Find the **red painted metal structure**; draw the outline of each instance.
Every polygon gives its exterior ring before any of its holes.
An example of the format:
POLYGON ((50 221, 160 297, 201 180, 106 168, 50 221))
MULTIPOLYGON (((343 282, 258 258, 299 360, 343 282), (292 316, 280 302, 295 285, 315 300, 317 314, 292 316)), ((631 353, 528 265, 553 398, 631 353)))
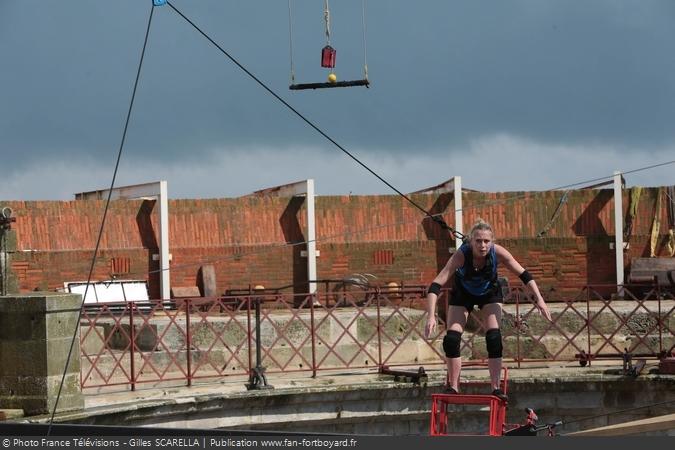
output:
MULTIPOLYGON (((166 301, 111 303, 85 309, 80 322, 81 356, 81 387, 88 388, 118 385, 135 389, 139 384, 173 381, 191 385, 195 380, 249 375, 253 369, 256 346, 260 344, 263 364, 267 374, 299 372, 316 375, 319 371, 420 365, 415 355, 406 360, 406 345, 426 345, 438 356, 437 364, 443 364, 441 344, 445 327, 441 320, 436 335, 427 340, 423 337, 426 314, 425 288, 421 286, 403 286, 394 290, 378 289, 334 289, 327 284, 314 295, 298 295, 276 292, 257 293, 251 290, 245 295, 166 301), (261 299, 261 343, 255 341, 254 303, 261 299)), ((658 288, 634 290, 623 286, 623 310, 618 308, 616 301, 608 298, 611 286, 594 287, 584 286, 543 293, 548 302, 558 304, 552 323, 543 321, 520 287, 511 289, 506 297, 506 310, 504 317, 505 361, 513 367, 529 361, 576 361, 583 352, 588 364, 601 357, 613 356, 621 362, 626 344, 629 352, 657 358, 675 351, 675 294, 658 288), (630 342, 617 342, 618 332, 630 335, 630 342), (558 344, 550 346, 547 337, 556 335, 558 344)), ((476 330, 463 334, 462 349, 476 355, 484 354, 484 343, 475 341, 486 331, 478 316, 472 315, 476 330)))
POLYGON ((449 411, 451 405, 485 405, 489 406, 489 426, 487 435, 492 436, 502 436, 504 432, 506 416, 506 402, 493 395, 467 394, 432 394, 432 403, 430 433, 431 436, 446 436, 452 434, 460 434, 450 432, 448 425, 451 420, 452 415, 449 411))
MULTIPOLYGON (((430 436, 445 436, 453 434, 463 434, 451 431, 451 422, 453 414, 452 405, 477 405, 489 407, 488 429, 486 434, 489 436, 502 436, 506 430, 506 413, 507 401, 493 395, 481 394, 432 394, 432 401, 430 427, 430 436)), ((508 368, 503 367, 500 387, 504 394, 508 394, 508 368)), ((460 388, 462 392, 474 385, 487 385, 489 388, 489 383, 471 381, 467 382, 461 383, 460 388)), ((486 364, 473 364, 476 365, 486 366, 486 364)), ((458 414, 463 413, 459 410, 458 414)))

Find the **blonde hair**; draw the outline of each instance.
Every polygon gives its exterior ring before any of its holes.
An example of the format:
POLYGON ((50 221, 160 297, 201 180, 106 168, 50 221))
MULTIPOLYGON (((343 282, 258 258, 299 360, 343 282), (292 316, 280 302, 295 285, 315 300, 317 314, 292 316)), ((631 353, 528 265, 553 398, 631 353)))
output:
POLYGON ((479 231, 488 231, 492 233, 493 239, 494 241, 494 232, 490 224, 484 221, 483 219, 479 218, 477 222, 473 225, 469 234, 469 239, 467 240, 471 241, 474 235, 474 232, 479 231))

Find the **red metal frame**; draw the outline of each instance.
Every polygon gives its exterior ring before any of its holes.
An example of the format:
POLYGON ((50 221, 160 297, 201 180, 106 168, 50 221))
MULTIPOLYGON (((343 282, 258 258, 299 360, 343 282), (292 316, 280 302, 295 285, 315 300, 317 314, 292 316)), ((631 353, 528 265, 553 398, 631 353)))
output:
POLYGON ((451 416, 448 411, 450 405, 486 405, 490 407, 488 430, 487 436, 502 436, 504 431, 506 416, 506 402, 493 395, 450 394, 432 394, 432 401, 430 431, 430 436, 445 436, 456 433, 449 433, 448 426, 451 416))
MULTIPOLYGON (((432 401, 430 427, 430 436, 442 436, 459 433, 450 433, 448 429, 448 424, 451 417, 448 413, 449 405, 485 405, 490 407, 487 436, 502 436, 505 430, 506 424, 506 411, 507 401, 493 395, 479 394, 463 394, 432 394, 432 401)), ((508 394, 508 367, 502 367, 502 374, 500 382, 500 387, 504 394, 508 394)), ((472 386, 480 386, 485 385, 490 386, 490 382, 472 381, 460 382, 460 388, 462 392, 469 389, 472 386)), ((472 362, 474 363, 465 364, 464 367, 487 367, 487 363, 479 362, 481 363, 472 362)))

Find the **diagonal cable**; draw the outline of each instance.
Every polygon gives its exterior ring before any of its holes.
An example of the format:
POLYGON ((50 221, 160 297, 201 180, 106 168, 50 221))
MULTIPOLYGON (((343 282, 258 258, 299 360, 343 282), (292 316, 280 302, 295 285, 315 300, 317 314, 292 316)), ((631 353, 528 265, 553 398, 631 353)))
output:
POLYGON ((149 15, 143 46, 134 84, 131 98, 126 117, 125 123, 114 169, 110 187, 106 201, 94 251, 90 265, 85 291, 83 295, 74 332, 71 341, 66 362, 51 416, 49 421, 49 425, 46 436, 50 436, 52 426, 72 354, 82 312, 84 304, 90 284, 95 266, 109 207, 114 186, 122 155, 135 98, 148 41, 154 9, 154 4, 149 15))

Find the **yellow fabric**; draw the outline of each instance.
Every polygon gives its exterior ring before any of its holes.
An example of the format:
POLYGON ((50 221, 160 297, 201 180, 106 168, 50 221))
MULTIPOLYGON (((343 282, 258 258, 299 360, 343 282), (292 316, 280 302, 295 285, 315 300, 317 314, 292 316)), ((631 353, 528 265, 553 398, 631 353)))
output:
POLYGON ((668 232, 669 237, 668 235, 667 248, 668 252, 671 257, 675 256, 675 233, 673 229, 670 229, 668 232))
POLYGON ((635 218, 637 215, 639 202, 643 188, 640 186, 634 186, 630 191, 630 202, 628 210, 628 215, 625 220, 624 235, 624 240, 628 242, 632 233, 634 225, 635 218))
POLYGON ((656 249, 658 244, 658 240, 660 228, 661 207, 661 203, 662 193, 663 188, 659 188, 657 193, 657 197, 655 209, 654 218, 652 225, 651 233, 650 246, 650 257, 656 257, 656 249))
POLYGON ((635 186, 631 189, 630 198, 629 214, 631 218, 635 218, 637 214, 637 210, 641 194, 643 188, 640 186, 635 186))

